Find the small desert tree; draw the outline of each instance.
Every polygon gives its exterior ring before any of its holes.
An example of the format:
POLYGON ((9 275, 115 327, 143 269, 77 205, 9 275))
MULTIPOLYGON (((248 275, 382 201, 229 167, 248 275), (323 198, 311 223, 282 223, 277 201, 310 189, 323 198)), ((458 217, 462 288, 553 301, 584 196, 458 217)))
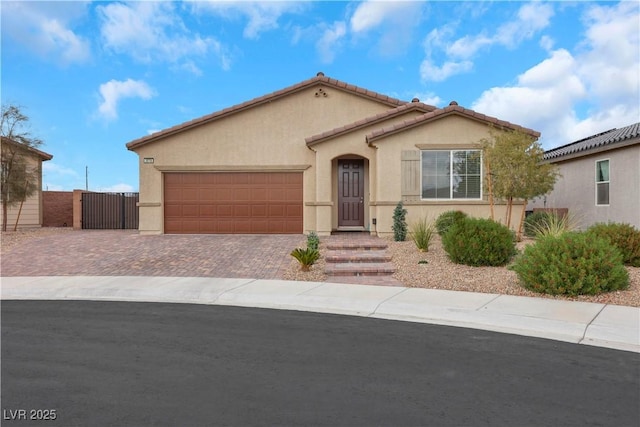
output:
MULTIPOLYGON (((558 176, 557 168, 553 164, 543 162, 544 151, 535 138, 521 131, 505 131, 501 132, 491 129, 490 138, 481 140, 483 149, 490 203, 493 205, 493 198, 497 197, 507 201, 506 222, 507 227, 511 227, 511 218, 514 199, 522 199, 525 206, 530 199, 547 193, 552 190, 558 176)), ((520 237, 524 219, 524 208, 521 214, 518 226, 518 237, 520 237)), ((491 206, 492 217, 493 219, 493 206, 491 206)))
POLYGON ((8 208, 22 203, 39 189, 39 169, 30 164, 30 159, 33 155, 33 150, 43 144, 41 140, 32 136, 28 129, 29 117, 22 113, 20 107, 13 105, 1 106, 1 123, 0 188, 0 197, 2 204, 2 231, 7 231, 7 222, 8 208))

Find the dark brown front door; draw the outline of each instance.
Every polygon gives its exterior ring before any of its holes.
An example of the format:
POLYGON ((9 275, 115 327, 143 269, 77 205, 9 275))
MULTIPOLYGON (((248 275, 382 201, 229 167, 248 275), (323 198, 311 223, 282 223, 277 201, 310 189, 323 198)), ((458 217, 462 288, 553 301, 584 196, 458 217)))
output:
POLYGON ((364 159, 356 160, 346 159, 344 160, 338 160, 338 206, 338 227, 353 227, 364 226, 364 159))

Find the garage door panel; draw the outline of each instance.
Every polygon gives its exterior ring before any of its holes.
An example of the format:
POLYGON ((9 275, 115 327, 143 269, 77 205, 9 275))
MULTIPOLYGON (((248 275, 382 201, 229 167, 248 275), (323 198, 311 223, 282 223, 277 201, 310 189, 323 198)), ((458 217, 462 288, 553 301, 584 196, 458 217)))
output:
POLYGON ((233 195, 233 200, 236 201, 243 201, 241 202, 250 201, 251 199, 251 192, 249 188, 243 187, 237 187, 234 192, 233 195))
POLYGON ((211 218, 215 216, 216 214, 216 206, 212 204, 205 204, 199 206, 199 217, 202 218, 211 218))
POLYGON ((285 200, 288 201, 293 201, 302 200, 302 191, 297 189, 287 189, 285 195, 285 200))
POLYGON ((246 218, 250 218, 251 214, 251 210, 249 205, 235 205, 233 208, 233 212, 235 217, 239 219, 246 218))
POLYGON ((282 174, 286 177, 285 182, 288 184, 297 186, 301 189, 302 189, 303 179, 303 175, 300 173, 285 173, 287 174, 282 174))
POLYGON ((199 192, 197 188, 193 188, 183 187, 183 189, 178 197, 179 199, 177 200, 192 202, 196 202, 201 199, 200 198, 199 192))
POLYGON ((286 200, 286 190, 282 188, 269 188, 268 190, 268 194, 269 200, 276 202, 280 202, 286 200))
POLYGON ((182 174, 181 181, 182 185, 184 185, 199 186, 201 181, 201 177, 196 174, 182 174))
POLYGON ((252 205, 251 208, 251 217, 256 218, 267 217, 268 211, 268 206, 266 205, 252 205))
POLYGON ((216 210, 216 214, 215 216, 222 218, 229 217, 229 218, 233 217, 233 206, 231 205, 217 205, 215 206, 216 210))
POLYGON ((166 173, 164 177, 165 190, 164 191, 165 233, 302 233, 303 198, 302 183, 302 173, 275 173, 271 172, 241 173, 224 172, 222 173, 166 173))
POLYGON ((218 188, 216 187, 214 191, 214 197, 212 200, 217 202, 220 203, 227 202, 231 202, 233 199, 233 190, 229 188, 218 188))
POLYGON ((268 192, 266 187, 262 187, 258 188, 251 188, 250 190, 251 196, 251 200, 255 202, 264 202, 268 201, 268 192))
POLYGON ((285 207, 281 205, 270 205, 269 208, 269 217, 283 217, 285 214, 285 207))
POLYGON ((198 224, 199 230, 198 234, 204 233, 207 234, 211 234, 216 233, 217 229, 217 223, 213 221, 209 220, 200 220, 198 224))
POLYGON ((286 216, 289 218, 297 218, 302 217, 302 210, 303 212, 302 206, 297 206, 287 205, 286 208, 286 216))
POLYGON ((234 229, 233 233, 238 234, 248 234, 252 233, 252 221, 248 218, 246 219, 242 219, 235 221, 234 222, 234 229))
POLYGON ((261 186, 263 187, 269 184, 270 184, 270 177, 271 177, 278 174, 270 173, 271 174, 263 173, 255 173, 249 175, 249 179, 248 183, 252 186, 261 186))

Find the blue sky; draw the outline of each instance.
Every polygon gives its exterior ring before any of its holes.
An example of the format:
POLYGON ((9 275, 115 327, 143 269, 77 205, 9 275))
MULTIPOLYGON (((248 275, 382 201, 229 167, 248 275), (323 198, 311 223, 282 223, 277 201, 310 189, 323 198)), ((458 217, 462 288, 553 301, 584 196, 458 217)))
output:
POLYGON ((453 100, 468 108, 542 132, 541 144, 548 149, 616 127, 622 127, 640 121, 640 1, 604 2, 451 2, 447 1, 271 2, 227 1, 161 2, 1 1, 1 103, 19 105, 31 117, 31 131, 46 142, 41 148, 55 157, 44 164, 44 189, 55 190, 84 189, 86 168, 90 191, 138 191, 137 155, 124 147, 131 140, 306 80, 323 71, 327 76, 407 101, 415 97, 426 103, 442 107, 453 100))

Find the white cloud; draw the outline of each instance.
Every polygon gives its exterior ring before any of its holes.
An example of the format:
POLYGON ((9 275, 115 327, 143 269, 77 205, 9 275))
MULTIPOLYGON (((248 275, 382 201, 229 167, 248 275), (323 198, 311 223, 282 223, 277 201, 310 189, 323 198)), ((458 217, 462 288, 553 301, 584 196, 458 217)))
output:
POLYGON ((71 168, 57 164, 53 161, 42 162, 43 176, 43 189, 50 191, 61 191, 65 190, 65 187, 55 183, 62 181, 74 181, 80 178, 80 174, 75 170, 71 168))
POLYGON ((439 82, 443 81, 450 77, 450 76, 459 74, 470 71, 473 67, 473 63, 470 61, 454 62, 450 61, 446 62, 440 66, 438 66, 429 60, 424 60, 420 66, 420 74, 424 80, 439 82))
POLYGON ((126 4, 120 3, 113 3, 96 7, 102 22, 101 29, 101 35, 105 48, 116 53, 126 54, 138 61, 146 63, 154 61, 178 62, 183 61, 184 69, 197 74, 201 72, 189 58, 195 57, 205 57, 210 53, 214 54, 219 60, 223 69, 228 69, 231 61, 224 46, 217 40, 211 37, 203 37, 198 34, 191 33, 175 10, 174 2, 152 2, 143 1, 126 4))
POLYGON ((89 2, 13 2, 2 2, 2 15, 3 37, 6 33, 11 38, 43 58, 64 65, 87 62, 91 56, 90 44, 88 40, 71 29, 71 25, 82 18, 86 13, 89 2))
POLYGON ((442 105, 443 101, 440 97, 431 92, 427 92, 429 93, 415 93, 413 97, 413 98, 417 98, 423 103, 428 105, 437 106, 442 105))
POLYGON ((332 23, 334 24, 324 29, 323 33, 316 43, 316 47, 319 53, 322 63, 332 63, 336 54, 340 48, 340 43, 346 32, 346 24, 341 21, 332 23))
POLYGON ((499 27, 494 38, 494 42, 512 48, 524 40, 532 38, 535 34, 549 25, 550 20, 554 13, 552 6, 545 3, 534 2, 532 3, 524 4, 518 11, 517 19, 513 22, 506 23, 499 27))
POLYGON ((636 2, 623 2, 611 6, 589 5, 584 21, 587 26, 584 39, 575 54, 561 48, 552 52, 549 57, 519 76, 515 85, 507 87, 496 87, 485 91, 472 107, 478 111, 514 122, 540 131, 546 148, 558 146, 614 128, 621 127, 637 122, 640 115, 640 26, 640 5, 636 2))
POLYGON ((510 48, 514 48, 523 41, 531 38, 548 26, 553 15, 552 5, 534 2, 525 4, 521 6, 514 20, 501 25, 491 35, 487 29, 475 35, 467 35, 452 41, 451 39, 454 33, 455 24, 448 24, 440 29, 433 29, 425 39, 425 52, 426 56, 421 66, 421 77, 423 81, 442 81, 454 75, 468 72, 473 69, 473 64, 469 61, 481 50, 496 45, 501 45, 510 48), (442 66, 435 65, 434 54, 440 51, 446 55, 442 66))
POLYGON ((350 20, 350 30, 356 38, 365 37, 366 34, 375 30, 379 31, 378 40, 375 44, 379 53, 385 56, 393 56, 404 52, 412 40, 413 32, 421 22, 423 5, 421 2, 391 1, 364 1, 358 5, 350 20))
POLYGON ((407 2, 371 1, 365 1, 359 4, 350 21, 350 25, 353 32, 361 32, 370 30, 381 25, 384 21, 400 11, 402 12, 410 6, 407 2))
POLYGON ((118 115, 117 110, 117 106, 119 101, 124 98, 141 98, 147 100, 155 96, 155 91, 143 81, 128 79, 125 81, 110 80, 109 82, 100 85, 99 91, 102 98, 102 102, 99 106, 98 111, 101 116, 108 120, 116 119, 118 115))
POLYGON ((120 183, 105 187, 99 187, 94 191, 103 192, 107 192, 124 193, 135 192, 135 188, 132 186, 128 184, 123 183, 120 183))
POLYGON ((279 20, 284 14, 298 13, 302 12, 307 7, 306 2, 284 1, 196 1, 191 2, 193 10, 199 13, 212 13, 227 19, 236 19, 240 17, 244 18, 248 21, 243 32, 244 37, 250 39, 258 39, 261 33, 279 28, 279 20))
POLYGON ((585 20, 588 27, 585 41, 583 46, 584 50, 579 55, 580 67, 579 74, 587 83, 590 89, 601 101, 604 107, 612 107, 621 102, 625 103, 634 99, 638 102, 640 90, 640 2, 622 2, 613 7, 606 7, 594 6, 588 12, 585 20))
POLYGON ((43 173, 49 177, 52 175, 57 176, 69 176, 76 177, 80 175, 74 170, 70 168, 65 167, 51 161, 47 161, 42 163, 43 173))
POLYGON ((561 49, 556 51, 547 59, 527 71, 518 77, 516 85, 509 87, 496 87, 485 91, 477 101, 473 103, 472 108, 477 111, 538 130, 545 130, 544 137, 557 138, 557 130, 561 128, 553 125, 561 123, 565 124, 574 120, 573 106, 586 97, 586 90, 583 84, 576 75, 578 65, 569 52, 561 49))

